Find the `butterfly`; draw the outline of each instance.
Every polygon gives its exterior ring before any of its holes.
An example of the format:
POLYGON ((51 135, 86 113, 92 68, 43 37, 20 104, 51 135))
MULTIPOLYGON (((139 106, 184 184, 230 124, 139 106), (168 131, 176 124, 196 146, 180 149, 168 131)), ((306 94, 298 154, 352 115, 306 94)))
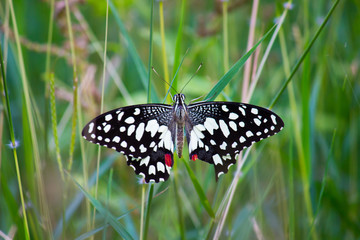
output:
POLYGON ((173 96, 173 105, 161 104, 143 104, 123 107, 109 111, 98 116, 89 122, 82 130, 82 137, 91 142, 118 151, 126 157, 127 164, 133 168, 136 174, 141 175, 147 183, 166 181, 169 177, 174 161, 173 156, 175 149, 179 158, 181 157, 184 143, 184 135, 188 144, 189 158, 194 161, 198 159, 212 164, 215 169, 216 180, 223 174, 228 172, 230 166, 235 164, 240 151, 256 142, 274 135, 283 129, 284 124, 281 118, 272 111, 255 105, 233 102, 199 102, 187 105, 184 94, 180 93, 173 96))

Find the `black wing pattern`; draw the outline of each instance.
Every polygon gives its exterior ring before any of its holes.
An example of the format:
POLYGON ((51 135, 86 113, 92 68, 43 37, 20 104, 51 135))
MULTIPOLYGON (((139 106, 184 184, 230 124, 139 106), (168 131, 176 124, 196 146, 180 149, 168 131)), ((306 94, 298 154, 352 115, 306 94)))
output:
POLYGON ((283 128, 284 124, 280 117, 271 111, 264 108, 248 104, 229 102, 199 102, 188 106, 189 121, 185 127, 189 150, 190 159, 194 160, 199 159, 214 165, 215 169, 216 179, 222 174, 228 172, 229 167, 234 164, 240 151, 256 142, 271 136, 277 133, 283 128))
POLYGON ((124 107, 113 110, 100 115, 88 123, 84 128, 81 135, 87 140, 93 143, 113 149, 125 155, 128 165, 134 168, 136 174, 143 176, 146 182, 152 182, 167 181, 171 168, 173 165, 174 139, 174 133, 171 133, 172 115, 172 106, 163 104, 144 104, 124 107))

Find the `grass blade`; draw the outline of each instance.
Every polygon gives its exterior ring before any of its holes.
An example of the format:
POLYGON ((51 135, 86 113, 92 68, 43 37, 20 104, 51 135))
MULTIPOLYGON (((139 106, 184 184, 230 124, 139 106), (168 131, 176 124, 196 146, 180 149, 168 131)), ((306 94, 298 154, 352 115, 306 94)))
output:
MULTIPOLYGON (((112 1, 113 0, 109 0, 109 5, 112 13, 115 18, 117 24, 120 29, 122 35, 126 41, 127 43, 127 48, 131 57, 134 62, 136 68, 140 77, 140 79, 144 87, 146 88, 148 83, 148 80, 145 67, 129 35, 128 34, 126 29, 119 15, 115 6, 112 1)), ((151 98, 152 102, 159 102, 159 99, 157 94, 153 87, 151 87, 151 98)))
POLYGON ((6 106, 6 114, 9 126, 9 129, 11 141, 11 147, 13 151, 13 153, 15 164, 17 179, 19 190, 19 191, 21 202, 23 218, 24 223, 25 239, 30 239, 29 229, 25 204, 21 179, 21 174, 19 168, 19 163, 17 155, 16 145, 17 145, 15 137, 13 124, 10 106, 9 97, 7 89, 6 74, 5 76, 4 63, 2 53, 2 48, 0 44, 0 54, 1 74, 3 82, 3 84, 2 85, 4 89, 2 89, 5 95, 5 101, 7 101, 3 104, 6 106))
POLYGON ((124 226, 120 223, 118 221, 99 201, 91 196, 88 192, 86 192, 76 180, 70 175, 68 176, 70 176, 72 180, 86 197, 92 204, 103 216, 105 218, 109 221, 108 222, 119 235, 125 239, 133 239, 133 238, 127 231, 124 226))
POLYGON ((211 90, 207 95, 205 98, 206 99, 210 101, 214 100, 221 92, 227 85, 232 79, 234 76, 240 69, 255 50, 263 40, 267 38, 277 25, 274 25, 253 47, 231 67, 229 71, 225 73, 225 74, 211 90))
POLYGON ((191 169, 187 161, 185 160, 183 160, 184 163, 186 167, 188 173, 195 189, 199 197, 200 201, 202 205, 205 209, 211 218, 215 219, 215 214, 204 192, 204 191, 198 181, 197 178, 191 169))
POLYGON ((283 85, 278 93, 272 102, 269 107, 271 109, 275 104, 278 100, 297 71, 301 64, 304 60, 306 56, 309 52, 311 48, 322 31, 329 19, 332 14, 336 8, 340 0, 336 0, 336 1, 331 8, 325 18, 315 35, 309 44, 306 48, 302 55, 295 65, 290 75, 283 85))

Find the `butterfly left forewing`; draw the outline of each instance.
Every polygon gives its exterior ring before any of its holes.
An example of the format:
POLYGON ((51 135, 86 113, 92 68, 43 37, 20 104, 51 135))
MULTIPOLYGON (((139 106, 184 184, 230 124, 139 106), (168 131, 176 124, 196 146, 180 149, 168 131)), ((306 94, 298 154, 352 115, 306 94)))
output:
POLYGON ((214 165, 216 177, 217 178, 222 174, 227 172, 230 166, 234 164, 239 153, 242 149, 248 147, 254 143, 273 135, 280 131, 284 125, 280 117, 271 111, 254 105, 230 102, 199 102, 188 106, 188 112, 189 120, 186 127, 187 133, 187 138, 189 146, 189 157, 193 160, 199 159, 214 165))
POLYGON ((144 177, 146 182, 155 181, 155 182, 164 181, 169 177, 169 173, 173 163, 173 154, 174 148, 171 130, 172 109, 171 106, 162 104, 145 104, 125 107, 113 110, 100 115, 88 123, 84 128, 81 135, 87 140, 93 143, 113 149, 125 155, 128 165, 134 168, 135 173, 144 177))

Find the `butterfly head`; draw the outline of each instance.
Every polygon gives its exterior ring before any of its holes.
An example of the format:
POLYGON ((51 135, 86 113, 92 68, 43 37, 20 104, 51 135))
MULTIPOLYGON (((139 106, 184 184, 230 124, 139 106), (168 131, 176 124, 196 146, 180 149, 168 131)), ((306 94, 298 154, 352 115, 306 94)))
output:
POLYGON ((180 104, 180 106, 183 102, 184 104, 185 99, 185 95, 181 93, 177 93, 179 94, 175 94, 173 97, 173 102, 176 103, 180 104))

